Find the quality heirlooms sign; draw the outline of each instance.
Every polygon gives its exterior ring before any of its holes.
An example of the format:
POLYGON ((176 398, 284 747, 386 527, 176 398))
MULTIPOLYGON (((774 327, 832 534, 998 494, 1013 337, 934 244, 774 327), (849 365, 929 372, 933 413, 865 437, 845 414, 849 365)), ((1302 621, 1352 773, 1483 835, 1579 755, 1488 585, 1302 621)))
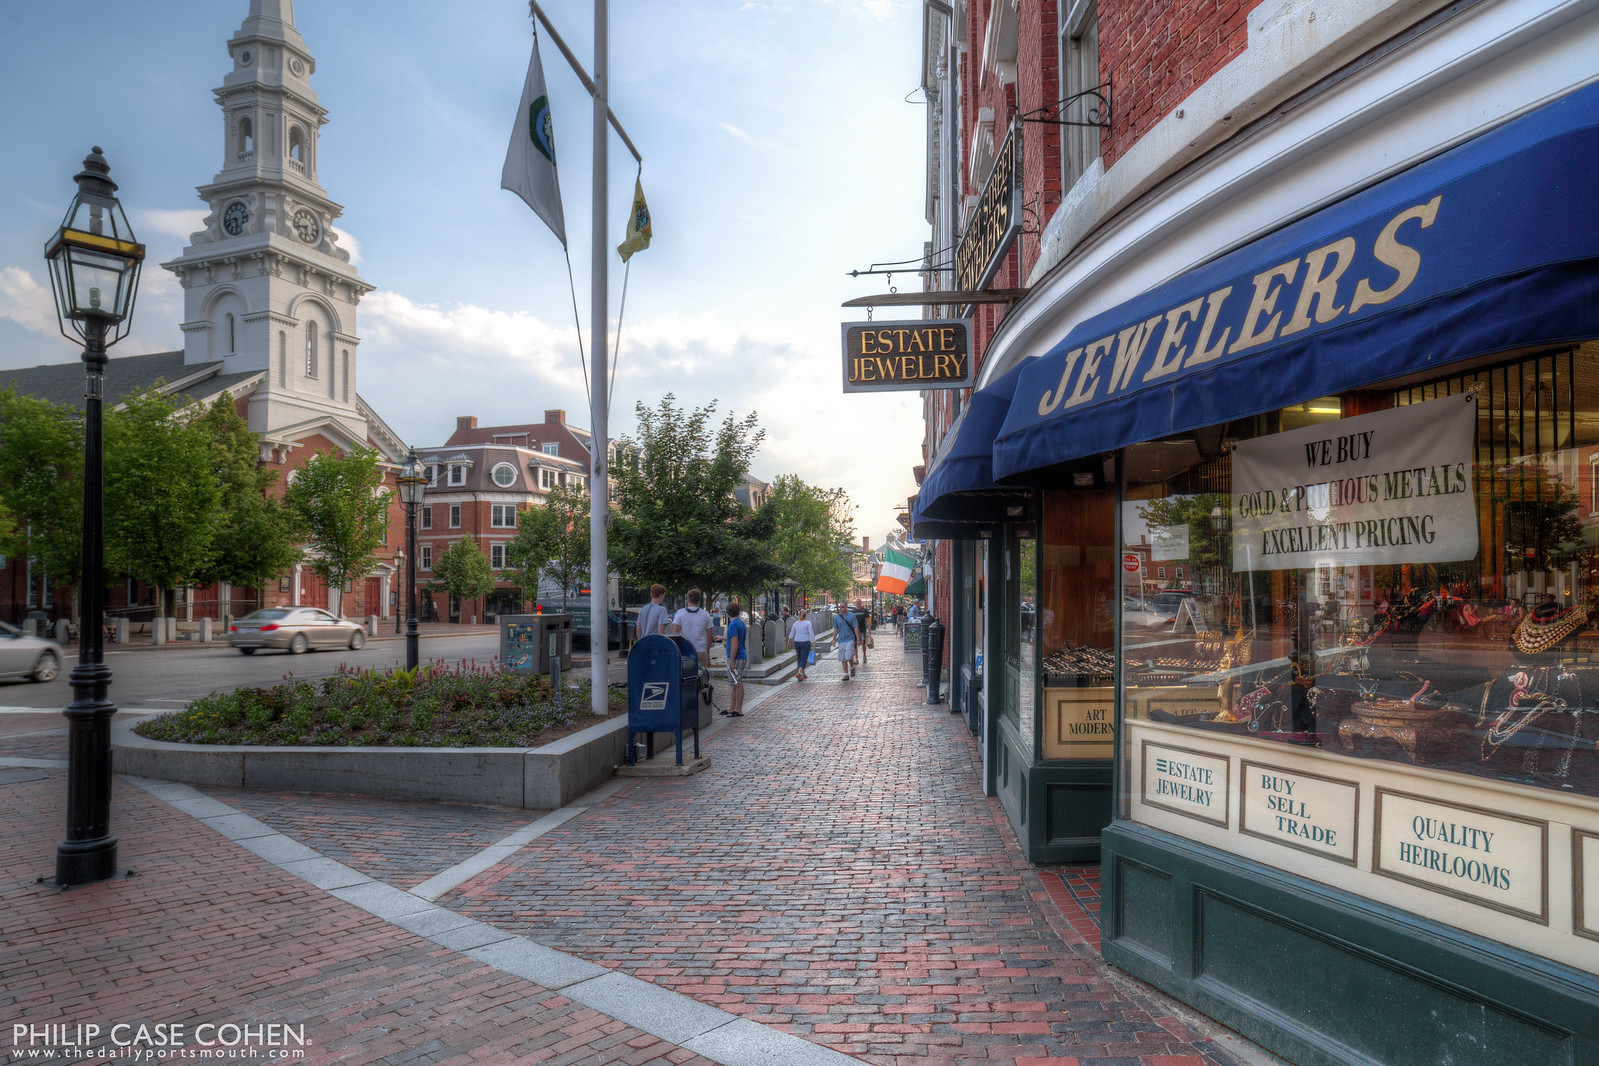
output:
POLYGON ((996 157, 990 176, 968 221, 965 232, 956 250, 956 289, 969 292, 982 289, 990 282, 1022 227, 1021 184, 1021 124, 1019 120, 1014 125, 996 157))
POLYGON ((975 372, 971 358, 970 319, 934 319, 917 321, 863 322, 843 323, 844 392, 872 392, 972 387, 975 372))
POLYGON ((1479 545, 1472 464, 1478 414, 1474 392, 1238 442, 1233 453, 1232 493, 1233 567, 1235 571, 1296 569, 1327 565, 1447 563, 1475 558, 1479 545))

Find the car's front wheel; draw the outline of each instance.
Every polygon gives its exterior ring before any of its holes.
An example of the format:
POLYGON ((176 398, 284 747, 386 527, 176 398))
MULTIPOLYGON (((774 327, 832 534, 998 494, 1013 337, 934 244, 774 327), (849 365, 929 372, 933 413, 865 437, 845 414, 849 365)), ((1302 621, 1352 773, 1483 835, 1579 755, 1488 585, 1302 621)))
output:
POLYGON ((364 632, 357 630, 351 634, 348 646, 350 650, 358 650, 363 647, 366 639, 364 632))
POLYGON ((301 654, 307 651, 308 645, 306 637, 302 634, 298 634, 292 638, 288 649, 291 654, 301 654))
POLYGON ((34 666, 31 677, 34 682, 43 683, 51 681, 59 675, 60 669, 60 662, 54 654, 49 652, 44 652, 39 657, 34 666))

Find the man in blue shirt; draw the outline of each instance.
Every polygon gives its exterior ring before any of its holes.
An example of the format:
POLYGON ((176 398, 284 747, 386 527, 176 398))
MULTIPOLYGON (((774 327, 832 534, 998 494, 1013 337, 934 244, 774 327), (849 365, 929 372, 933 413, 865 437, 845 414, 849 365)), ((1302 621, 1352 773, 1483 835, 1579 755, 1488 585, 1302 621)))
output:
POLYGON ((743 674, 748 662, 747 646, 748 638, 748 626, 741 616, 741 607, 735 598, 728 603, 727 610, 729 620, 725 635, 730 689, 729 708, 721 713, 727 716, 742 716, 745 691, 743 674))

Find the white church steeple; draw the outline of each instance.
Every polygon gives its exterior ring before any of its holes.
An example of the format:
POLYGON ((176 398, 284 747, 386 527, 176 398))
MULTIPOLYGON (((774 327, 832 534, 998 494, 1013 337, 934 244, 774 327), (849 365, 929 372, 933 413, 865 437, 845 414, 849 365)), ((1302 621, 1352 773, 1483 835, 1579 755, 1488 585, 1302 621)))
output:
POLYGON ((250 392, 250 428, 269 436, 285 428, 331 417, 355 440, 365 440, 367 428, 356 395, 357 304, 373 288, 359 277, 331 227, 343 209, 329 198, 317 180, 321 127, 328 120, 309 82, 316 64, 294 24, 292 0, 250 0, 248 16, 227 44, 233 65, 214 94, 223 116, 221 170, 197 191, 211 210, 179 258, 162 265, 176 274, 185 291, 185 364, 225 362, 224 374, 259 372, 266 378, 250 392))

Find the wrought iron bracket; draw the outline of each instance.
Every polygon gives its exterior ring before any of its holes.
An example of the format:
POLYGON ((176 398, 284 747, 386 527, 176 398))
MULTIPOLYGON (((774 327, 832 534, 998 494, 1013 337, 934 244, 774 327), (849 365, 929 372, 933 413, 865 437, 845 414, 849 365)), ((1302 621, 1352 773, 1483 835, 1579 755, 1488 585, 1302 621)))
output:
POLYGON ((1111 83, 1108 79, 1101 84, 1019 116, 1020 121, 1051 125, 1109 129, 1111 124, 1111 83), (1072 106, 1080 102, 1083 118, 1079 120, 1065 117, 1072 106))

